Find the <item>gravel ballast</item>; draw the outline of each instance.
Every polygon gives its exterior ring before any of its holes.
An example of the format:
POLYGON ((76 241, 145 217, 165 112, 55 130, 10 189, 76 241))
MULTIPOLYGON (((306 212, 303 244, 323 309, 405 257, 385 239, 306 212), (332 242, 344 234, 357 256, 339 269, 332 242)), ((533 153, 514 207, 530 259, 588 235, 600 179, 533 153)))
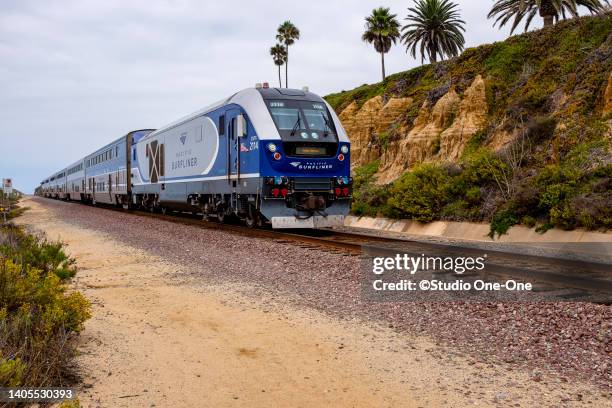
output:
POLYGON ((520 368, 531 370, 532 381, 541 382, 543 372, 551 372, 562 382, 578 379, 598 385, 605 392, 609 392, 612 378, 612 307, 587 303, 564 302, 554 303, 418 303, 414 302, 392 303, 367 302, 361 298, 359 257, 297 246, 268 239, 243 236, 220 230, 204 228, 71 203, 34 198, 52 211, 60 220, 105 233, 120 241, 182 265, 190 276, 205 284, 224 283, 245 283, 255 286, 260 293, 271 295, 286 295, 297 303, 346 319, 358 318, 382 324, 400 332, 431 337, 438 343, 469 355, 475 363, 504 363, 509 369, 520 368))

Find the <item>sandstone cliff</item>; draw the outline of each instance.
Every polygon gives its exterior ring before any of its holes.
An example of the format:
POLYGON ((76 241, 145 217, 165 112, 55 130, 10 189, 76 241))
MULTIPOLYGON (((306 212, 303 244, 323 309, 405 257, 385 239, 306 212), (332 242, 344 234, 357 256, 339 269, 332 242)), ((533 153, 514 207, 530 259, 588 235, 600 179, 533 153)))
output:
POLYGON ((355 169, 378 160, 377 182, 382 184, 390 183, 415 166, 424 162, 456 162, 461 158, 468 143, 476 134, 480 139, 477 143, 499 152, 514 142, 525 130, 530 121, 540 117, 553 117, 559 120, 563 132, 564 121, 588 116, 591 108, 604 116, 612 112, 612 88, 610 23, 591 18, 582 20, 594 26, 590 27, 579 26, 575 21, 558 25, 554 30, 541 31, 513 37, 506 41, 467 50, 460 57, 431 66, 427 66, 391 76, 383 84, 365 85, 354 90, 328 96, 328 100, 336 108, 352 142, 352 164, 355 169), (595 31, 598 38, 589 38, 588 52, 580 52, 576 49, 565 49, 559 30, 566 32, 567 36, 582 35, 593 37, 595 31), (569 57, 559 55, 560 47, 569 57))

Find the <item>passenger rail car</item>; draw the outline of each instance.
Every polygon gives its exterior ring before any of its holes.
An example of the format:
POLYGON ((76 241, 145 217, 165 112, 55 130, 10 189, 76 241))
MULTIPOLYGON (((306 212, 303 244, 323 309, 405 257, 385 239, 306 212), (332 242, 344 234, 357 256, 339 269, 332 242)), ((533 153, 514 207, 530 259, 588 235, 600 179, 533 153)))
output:
POLYGON ((105 146, 84 159, 85 176, 84 191, 84 200, 94 203, 101 203, 121 205, 127 208, 130 204, 132 192, 131 173, 131 153, 133 148, 138 141, 153 131, 153 129, 145 129, 130 132, 126 135, 105 146))
POLYGON ((68 167, 69 176, 64 175, 68 196, 56 196, 51 189, 57 179, 57 175, 41 182, 42 195, 58 198, 78 198, 83 201, 105 203, 163 211, 170 209, 202 213, 204 218, 215 218, 222 223, 228 216, 241 219, 251 226, 271 223, 273 228, 308 228, 341 225, 350 207, 352 181, 350 177, 350 142, 335 112, 322 98, 308 91, 257 86, 237 93, 228 98, 158 130, 144 130, 132 132, 68 167))

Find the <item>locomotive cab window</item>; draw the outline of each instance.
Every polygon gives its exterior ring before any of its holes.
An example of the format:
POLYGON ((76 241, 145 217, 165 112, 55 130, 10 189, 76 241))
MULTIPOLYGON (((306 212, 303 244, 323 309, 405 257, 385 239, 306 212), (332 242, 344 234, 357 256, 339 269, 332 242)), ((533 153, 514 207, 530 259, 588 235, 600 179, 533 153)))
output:
POLYGON ((267 100, 267 106, 283 142, 285 153, 290 156, 332 157, 336 154, 338 146, 338 138, 331 114, 324 102, 291 100, 267 100))

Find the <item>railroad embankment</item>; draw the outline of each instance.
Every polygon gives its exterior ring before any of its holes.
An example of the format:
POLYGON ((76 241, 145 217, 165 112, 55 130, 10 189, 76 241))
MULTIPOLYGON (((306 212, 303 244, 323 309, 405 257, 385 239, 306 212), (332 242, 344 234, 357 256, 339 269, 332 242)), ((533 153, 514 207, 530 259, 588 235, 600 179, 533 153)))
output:
POLYGON ((357 216, 382 217, 422 221, 465 221, 490 223, 490 235, 505 234, 511 226, 519 224, 544 232, 554 227, 566 230, 581 228, 589 230, 610 229, 612 224, 612 19, 610 13, 602 16, 581 18, 559 23, 552 27, 511 37, 505 41, 465 50, 459 57, 389 76, 385 81, 326 96, 339 115, 351 138, 355 182, 353 212, 357 216))

